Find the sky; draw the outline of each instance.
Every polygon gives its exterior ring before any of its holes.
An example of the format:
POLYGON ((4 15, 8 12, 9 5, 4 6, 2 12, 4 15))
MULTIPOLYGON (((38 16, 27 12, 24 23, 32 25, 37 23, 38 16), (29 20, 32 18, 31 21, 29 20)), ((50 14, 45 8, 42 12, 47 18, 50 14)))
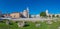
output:
POLYGON ((48 10, 50 12, 48 13, 55 14, 60 14, 60 0, 0 0, 0 10, 3 14, 15 12, 22 12, 24 10, 28 7, 30 12, 28 13, 33 14, 40 14, 40 13, 45 11, 48 10))

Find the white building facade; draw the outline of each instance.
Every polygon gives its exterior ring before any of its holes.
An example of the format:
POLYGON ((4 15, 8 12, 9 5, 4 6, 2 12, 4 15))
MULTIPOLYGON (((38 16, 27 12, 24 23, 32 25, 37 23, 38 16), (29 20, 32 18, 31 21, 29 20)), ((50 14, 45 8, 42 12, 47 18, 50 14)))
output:
POLYGON ((55 16, 53 17, 58 17, 56 16, 60 17, 60 14, 49 14, 48 11, 49 10, 46 10, 46 14, 49 18, 49 15, 52 19, 53 15, 55 16))
POLYGON ((27 10, 24 10, 23 12, 23 16, 27 18, 29 18, 29 8, 27 6, 27 10))

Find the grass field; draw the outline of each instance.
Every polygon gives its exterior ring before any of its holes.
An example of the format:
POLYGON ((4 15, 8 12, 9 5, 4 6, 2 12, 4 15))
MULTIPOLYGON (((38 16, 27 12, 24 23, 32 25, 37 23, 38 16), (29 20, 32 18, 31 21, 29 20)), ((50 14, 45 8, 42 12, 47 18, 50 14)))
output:
POLYGON ((12 25, 6 25, 5 23, 1 23, 0 21, 0 29, 58 29, 58 28, 60 25, 60 21, 54 22, 55 21, 51 21, 54 23, 50 24, 47 24, 45 20, 44 22, 37 22, 42 25, 38 26, 40 27, 36 27, 36 21, 35 23, 33 22, 26 22, 30 25, 22 28, 20 27, 18 27, 17 23, 14 22, 12 25))

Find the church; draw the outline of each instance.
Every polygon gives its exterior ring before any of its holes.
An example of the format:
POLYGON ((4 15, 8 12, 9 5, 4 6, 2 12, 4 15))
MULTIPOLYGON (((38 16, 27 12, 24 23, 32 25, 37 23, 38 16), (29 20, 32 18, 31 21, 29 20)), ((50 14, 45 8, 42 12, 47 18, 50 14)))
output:
POLYGON ((22 12, 14 12, 10 14, 4 14, 4 17, 7 18, 29 18, 30 16, 29 12, 29 8, 27 6, 27 9, 22 12))

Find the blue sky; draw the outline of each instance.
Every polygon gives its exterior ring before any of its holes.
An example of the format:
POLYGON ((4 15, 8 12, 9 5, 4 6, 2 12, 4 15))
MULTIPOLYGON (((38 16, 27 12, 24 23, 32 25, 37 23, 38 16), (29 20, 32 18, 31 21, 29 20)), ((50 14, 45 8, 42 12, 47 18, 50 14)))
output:
POLYGON ((31 14, 37 14, 41 13, 41 12, 46 10, 47 8, 49 11, 49 13, 56 14, 60 13, 60 0, 0 0, 0 12, 1 10, 3 14, 7 13, 8 11, 8 13, 17 12, 21 12, 27 8, 25 7, 29 7, 30 11, 29 9, 30 13, 31 14))

